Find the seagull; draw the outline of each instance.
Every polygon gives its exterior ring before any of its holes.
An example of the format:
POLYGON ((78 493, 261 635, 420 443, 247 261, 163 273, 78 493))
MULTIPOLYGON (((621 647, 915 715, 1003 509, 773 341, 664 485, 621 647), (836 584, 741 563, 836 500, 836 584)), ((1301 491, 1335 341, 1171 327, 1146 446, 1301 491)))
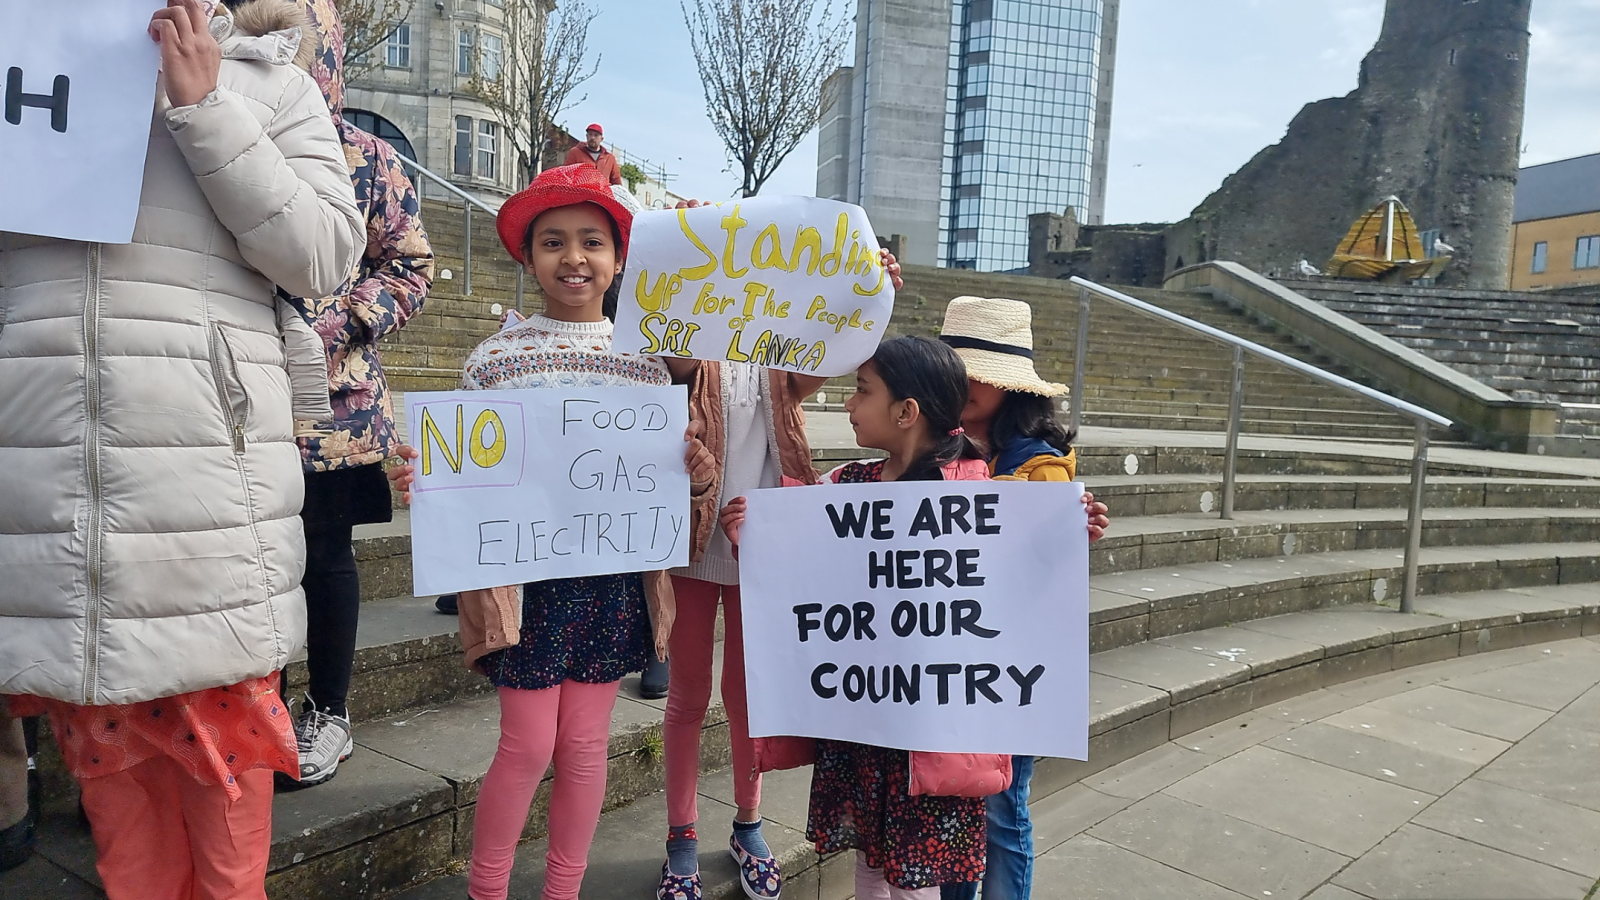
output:
POLYGON ((1448 255, 1456 253, 1456 249, 1442 240, 1436 239, 1434 243, 1434 250, 1436 255, 1448 255))
POLYGON ((1305 259, 1300 259, 1296 266, 1296 270, 1300 275, 1307 276, 1319 276, 1323 273, 1305 259))

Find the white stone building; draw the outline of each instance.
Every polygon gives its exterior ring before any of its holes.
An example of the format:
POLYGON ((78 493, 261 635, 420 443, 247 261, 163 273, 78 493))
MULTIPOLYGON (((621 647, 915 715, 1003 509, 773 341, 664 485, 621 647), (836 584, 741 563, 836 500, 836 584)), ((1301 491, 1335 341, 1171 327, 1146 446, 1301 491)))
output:
MULTIPOLYGON (((493 205, 523 186, 525 165, 507 128, 526 128, 505 122, 473 94, 471 86, 475 73, 490 79, 506 62, 505 0, 418 0, 408 17, 386 40, 371 51, 374 67, 352 79, 347 89, 345 118, 384 139, 426 168, 493 205)), ((542 19, 554 6, 555 0, 536 0, 535 14, 542 19)))

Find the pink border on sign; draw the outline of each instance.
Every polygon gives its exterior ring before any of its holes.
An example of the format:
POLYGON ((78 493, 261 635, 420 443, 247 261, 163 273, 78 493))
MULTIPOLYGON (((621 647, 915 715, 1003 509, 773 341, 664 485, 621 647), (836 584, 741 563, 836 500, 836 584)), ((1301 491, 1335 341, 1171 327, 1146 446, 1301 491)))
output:
MULTIPOLYGON (((520 402, 451 398, 417 404, 410 410, 416 414, 413 418, 420 425, 422 410, 433 406, 451 404, 465 405, 470 404, 486 407, 514 407, 522 434, 523 453, 519 459, 516 477, 514 481, 442 487, 426 488, 420 486, 421 477, 419 472, 410 490, 414 494, 483 489, 501 489, 519 486, 523 479, 527 462, 526 451, 528 440, 524 405, 520 402)), ((422 440, 426 440, 426 433, 418 435, 422 440)), ((476 435, 471 435, 470 439, 476 440, 476 435)), ((463 448, 464 456, 468 452, 463 448)))

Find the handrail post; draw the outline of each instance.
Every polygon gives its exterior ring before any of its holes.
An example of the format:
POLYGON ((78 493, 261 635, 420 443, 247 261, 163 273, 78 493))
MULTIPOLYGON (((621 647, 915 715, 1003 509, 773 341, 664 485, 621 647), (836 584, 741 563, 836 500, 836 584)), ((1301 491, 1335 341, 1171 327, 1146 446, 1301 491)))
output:
POLYGON ((1232 379, 1227 427, 1221 518, 1225 520, 1233 520, 1234 512, 1238 445, 1241 431, 1244 382, 1244 361, 1243 348, 1235 345, 1233 349, 1232 379))
POLYGON ((1077 341, 1074 362, 1074 369, 1070 401, 1070 431, 1076 435, 1080 430, 1082 422, 1085 362, 1088 349, 1091 299, 1090 291, 1086 288, 1080 288, 1077 341))
POLYGON ((1405 560, 1405 579, 1400 605, 1401 613, 1412 613, 1418 586, 1418 568, 1422 537, 1423 514, 1429 437, 1429 424, 1419 419, 1416 424, 1415 448, 1412 469, 1411 492, 1405 560))
POLYGON ((464 296, 472 296, 472 216, 473 210, 471 204, 464 204, 465 213, 464 220, 464 296))
POLYGON ((524 312, 525 284, 525 269, 521 264, 517 268, 516 298, 517 304, 517 309, 519 313, 524 312))

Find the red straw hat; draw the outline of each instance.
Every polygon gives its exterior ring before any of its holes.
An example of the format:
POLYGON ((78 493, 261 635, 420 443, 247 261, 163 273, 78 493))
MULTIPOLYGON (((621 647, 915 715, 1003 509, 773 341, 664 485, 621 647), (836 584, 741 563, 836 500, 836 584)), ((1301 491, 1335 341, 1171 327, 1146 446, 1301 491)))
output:
POLYGON ((620 258, 626 258, 634 215, 614 197, 608 179, 594 166, 585 163, 544 170, 528 188, 510 198, 501 208, 496 221, 497 231, 510 256, 519 263, 525 264, 523 246, 529 225, 541 214, 552 209, 584 203, 594 203, 607 213, 617 226, 620 242, 620 258))

